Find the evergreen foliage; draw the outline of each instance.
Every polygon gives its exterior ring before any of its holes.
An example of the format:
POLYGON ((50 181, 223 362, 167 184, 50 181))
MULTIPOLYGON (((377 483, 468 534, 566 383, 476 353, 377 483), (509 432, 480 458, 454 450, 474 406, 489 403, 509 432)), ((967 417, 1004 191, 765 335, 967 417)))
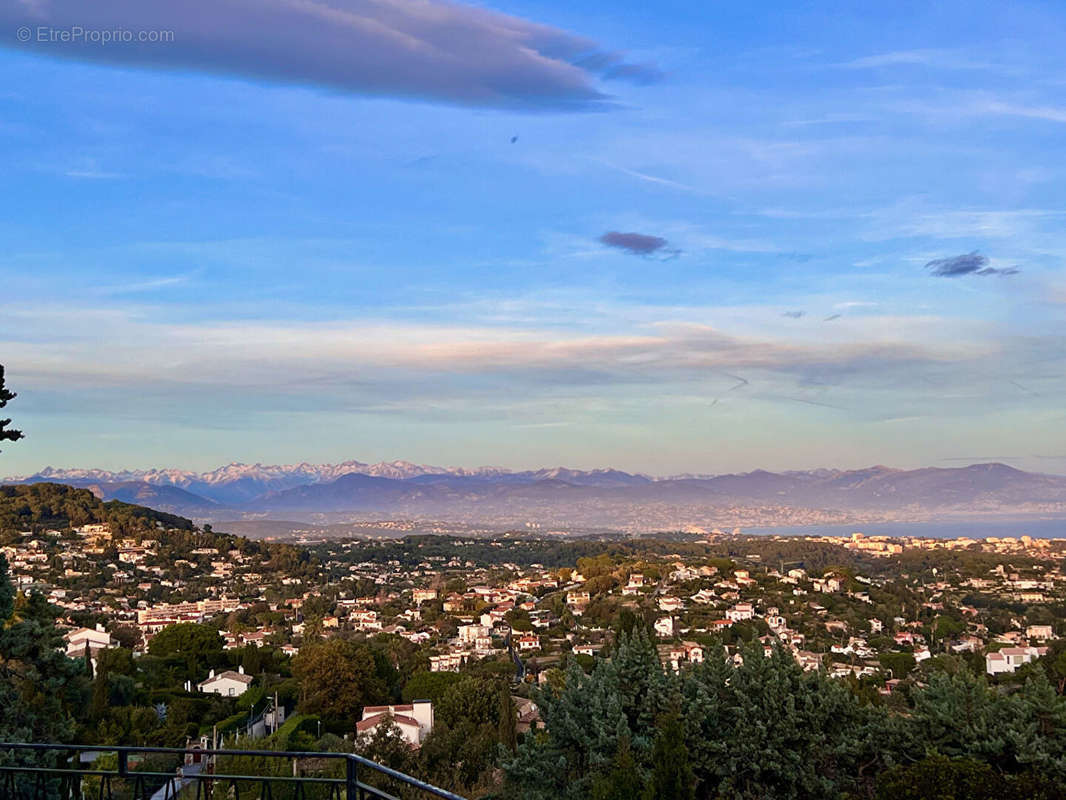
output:
MULTIPOLYGON (((889 786, 925 787, 932 767, 915 768, 930 753, 949 760, 959 774, 947 783, 964 793, 975 764, 997 776, 998 786, 1029 787, 1040 797, 1051 797, 1047 785, 1066 785, 1066 701, 1040 671, 1012 693, 991 686, 963 666, 953 674, 934 672, 927 687, 914 692, 914 711, 901 715, 881 705, 863 704, 845 683, 829 678, 824 671, 805 672, 789 653, 775 647, 767 656, 761 643, 741 649, 737 663, 720 653, 708 653, 704 663, 676 673, 659 665, 653 642, 641 631, 621 638, 611 661, 601 660, 589 675, 572 662, 561 687, 535 694, 546 729, 524 737, 514 756, 504 761, 507 796, 527 800, 633 797, 656 798, 729 798, 733 800, 869 797, 889 786)), ((966 794, 935 794, 935 781, 927 794, 900 794, 905 797, 948 798, 966 794)))
MULTIPOLYGON (((10 428, 8 427, 12 421, 9 417, 8 419, 0 419, 0 442, 5 441, 17 441, 24 436, 21 430, 10 428)), ((0 365, 0 409, 6 407, 7 403, 14 399, 18 395, 5 387, 5 370, 3 365, 0 365)))
POLYGON ((76 732, 76 715, 82 713, 88 699, 88 682, 83 661, 66 657, 61 634, 56 630, 54 609, 41 595, 17 596, 9 578, 6 558, 0 553, 0 741, 71 742, 76 732))

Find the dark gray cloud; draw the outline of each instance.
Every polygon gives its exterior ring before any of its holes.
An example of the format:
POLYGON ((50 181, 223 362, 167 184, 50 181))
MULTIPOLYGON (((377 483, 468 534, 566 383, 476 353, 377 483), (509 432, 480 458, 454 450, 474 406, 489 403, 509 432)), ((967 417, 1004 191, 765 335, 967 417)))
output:
POLYGON ((833 314, 828 316, 824 318, 823 322, 829 322, 834 321, 842 317, 842 314, 838 313, 833 314))
POLYGON ((785 317, 795 319, 799 319, 805 316, 806 312, 802 310, 790 310, 782 313, 782 316, 785 317))
POLYGON ((93 0, 0 0, 0 44, 37 53, 133 66, 202 70, 258 79, 312 85, 358 93, 419 98, 468 105, 533 109, 585 109, 609 107, 611 99, 597 88, 597 80, 653 81, 661 75, 654 65, 629 63, 623 54, 606 50, 595 42, 560 29, 485 9, 441 0, 321 0, 309 4, 284 0, 183 0, 93 0), (50 31, 68 31, 76 26, 85 31, 131 31, 133 41, 51 41, 50 31), (162 32, 161 41, 141 42, 140 33, 162 32))
POLYGON ((600 242, 608 246, 623 250, 631 254, 644 256, 653 255, 675 255, 679 252, 668 247, 668 242, 665 238, 633 232, 609 231, 598 238, 600 242))
POLYGON ((978 251, 974 251, 966 254, 933 260, 924 265, 934 276, 943 277, 959 277, 969 275, 989 276, 993 275, 1008 276, 1017 274, 1021 271, 1015 267, 997 269, 989 266, 989 259, 978 251))

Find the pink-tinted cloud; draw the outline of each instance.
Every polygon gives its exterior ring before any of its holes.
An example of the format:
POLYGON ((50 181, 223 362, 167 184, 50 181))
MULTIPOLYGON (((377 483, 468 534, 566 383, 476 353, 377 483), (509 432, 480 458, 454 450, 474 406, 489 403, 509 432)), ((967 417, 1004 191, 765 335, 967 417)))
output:
POLYGON ((478 106, 587 109, 609 105, 609 98, 596 86, 597 79, 653 80, 660 74, 654 66, 630 63, 621 54, 604 50, 597 43, 566 31, 489 10, 440 0, 180 0, 93 0, 0 0, 0 43, 36 53, 126 65, 211 71, 258 79, 314 85, 351 92, 416 98, 478 106))

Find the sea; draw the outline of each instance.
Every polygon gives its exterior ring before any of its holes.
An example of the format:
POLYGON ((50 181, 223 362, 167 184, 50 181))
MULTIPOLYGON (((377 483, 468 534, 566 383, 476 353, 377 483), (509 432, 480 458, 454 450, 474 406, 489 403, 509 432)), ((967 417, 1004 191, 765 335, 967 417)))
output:
POLYGON ((1066 538, 1066 518, 1033 518, 1011 519, 998 518, 993 520, 961 520, 957 519, 932 521, 865 523, 845 525, 827 525, 741 528, 742 534, 763 535, 831 536, 848 536, 857 531, 869 536, 877 535, 899 537, 907 536, 948 539, 966 537, 978 539, 993 537, 1019 537, 1025 535, 1035 538, 1066 538))

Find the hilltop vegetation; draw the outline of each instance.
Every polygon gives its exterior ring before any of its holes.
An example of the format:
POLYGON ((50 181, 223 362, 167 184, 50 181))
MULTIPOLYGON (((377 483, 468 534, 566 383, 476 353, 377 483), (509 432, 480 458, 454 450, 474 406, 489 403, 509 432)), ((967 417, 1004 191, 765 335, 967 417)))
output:
POLYGON ((55 483, 38 483, 28 485, 0 486, 0 533, 51 528, 63 529, 97 523, 107 523, 115 533, 128 534, 159 528, 193 531, 196 526, 186 518, 119 501, 104 502, 88 490, 55 483))

